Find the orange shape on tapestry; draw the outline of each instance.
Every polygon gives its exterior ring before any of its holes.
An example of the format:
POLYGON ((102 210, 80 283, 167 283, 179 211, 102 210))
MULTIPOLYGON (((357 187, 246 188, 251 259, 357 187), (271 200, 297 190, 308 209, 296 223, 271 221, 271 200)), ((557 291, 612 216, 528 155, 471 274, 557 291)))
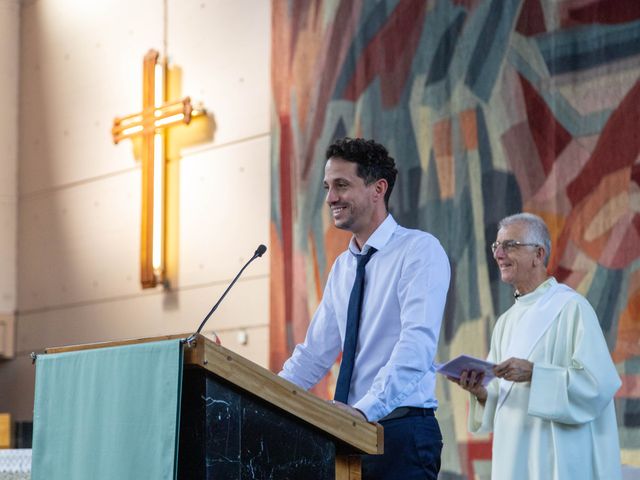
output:
POLYGON ((433 146, 437 172, 438 182, 440 190, 440 199, 454 198, 455 190, 455 179, 452 149, 451 119, 446 119, 434 124, 434 141, 433 146))

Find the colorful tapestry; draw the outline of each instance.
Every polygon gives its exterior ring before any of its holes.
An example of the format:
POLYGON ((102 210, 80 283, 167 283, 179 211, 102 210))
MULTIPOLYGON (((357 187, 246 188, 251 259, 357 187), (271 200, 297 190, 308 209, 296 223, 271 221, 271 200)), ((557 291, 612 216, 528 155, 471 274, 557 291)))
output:
MULTIPOLYGON (((272 202, 271 369, 278 370, 296 343, 302 340, 335 256, 345 249, 350 235, 332 227, 322 188, 325 149, 334 139, 345 136, 373 138, 387 146, 399 167, 399 177, 389 207, 399 223, 431 232, 440 239, 452 263, 452 282, 437 356, 440 362, 463 352, 484 357, 496 318, 513 303, 511 288, 501 283, 488 244, 495 239, 497 222, 506 215, 526 210, 544 217, 550 227, 553 243, 549 272, 585 295, 594 306, 624 384, 615 398, 624 463, 640 465, 640 1, 634 0, 273 0, 272 81, 273 97, 272 202)), ((457 388, 438 382, 439 417, 445 438, 442 478, 486 477, 490 467, 490 438, 475 438, 466 432, 467 396, 457 388)), ((329 376, 316 390, 327 396, 333 379, 329 376)))

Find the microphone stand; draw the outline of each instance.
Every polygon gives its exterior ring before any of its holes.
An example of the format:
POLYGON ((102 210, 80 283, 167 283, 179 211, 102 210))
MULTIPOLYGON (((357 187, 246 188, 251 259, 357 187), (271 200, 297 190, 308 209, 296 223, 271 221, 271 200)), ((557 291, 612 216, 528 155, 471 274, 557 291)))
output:
POLYGON ((199 334, 210 317, 215 311, 246 268, 257 258, 261 257, 267 250, 266 246, 260 244, 253 255, 245 264, 241 269, 216 303, 207 314, 201 323, 196 332, 195 332, 182 342, 185 343, 190 347, 198 334, 199 334))

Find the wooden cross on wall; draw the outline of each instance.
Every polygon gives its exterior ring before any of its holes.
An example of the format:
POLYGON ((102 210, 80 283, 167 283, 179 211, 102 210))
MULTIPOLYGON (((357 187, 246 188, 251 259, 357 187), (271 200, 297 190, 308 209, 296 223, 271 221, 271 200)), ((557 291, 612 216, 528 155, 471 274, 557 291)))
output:
POLYGON ((142 171, 141 232, 140 264, 142 288, 152 288, 165 279, 166 207, 165 193, 166 187, 166 129, 177 124, 189 124, 192 118, 205 114, 204 109, 192 107, 190 97, 171 102, 167 101, 167 63, 165 59, 160 60, 158 51, 150 50, 144 57, 143 72, 143 104, 141 112, 114 119, 112 130, 113 140, 115 144, 127 138, 142 137, 141 163, 142 171))

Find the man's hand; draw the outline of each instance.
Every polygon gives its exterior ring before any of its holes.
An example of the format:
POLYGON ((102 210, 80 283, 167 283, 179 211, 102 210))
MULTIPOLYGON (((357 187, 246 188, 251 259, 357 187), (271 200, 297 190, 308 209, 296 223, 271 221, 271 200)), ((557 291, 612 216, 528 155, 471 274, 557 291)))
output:
POLYGON ((446 378, 451 381, 458 384, 462 388, 475 396, 480 404, 484 405, 488 396, 486 388, 481 384, 484 377, 484 372, 476 371, 468 371, 464 370, 459 379, 447 376, 446 378))
POLYGON ((359 410, 347 404, 334 400, 330 400, 329 403, 333 406, 359 419, 364 421, 368 421, 364 414, 359 410))
POLYGON ((533 367, 533 363, 523 359, 514 358, 512 357, 494 367, 494 372, 497 377, 510 381, 517 382, 530 382, 532 377, 533 367))

